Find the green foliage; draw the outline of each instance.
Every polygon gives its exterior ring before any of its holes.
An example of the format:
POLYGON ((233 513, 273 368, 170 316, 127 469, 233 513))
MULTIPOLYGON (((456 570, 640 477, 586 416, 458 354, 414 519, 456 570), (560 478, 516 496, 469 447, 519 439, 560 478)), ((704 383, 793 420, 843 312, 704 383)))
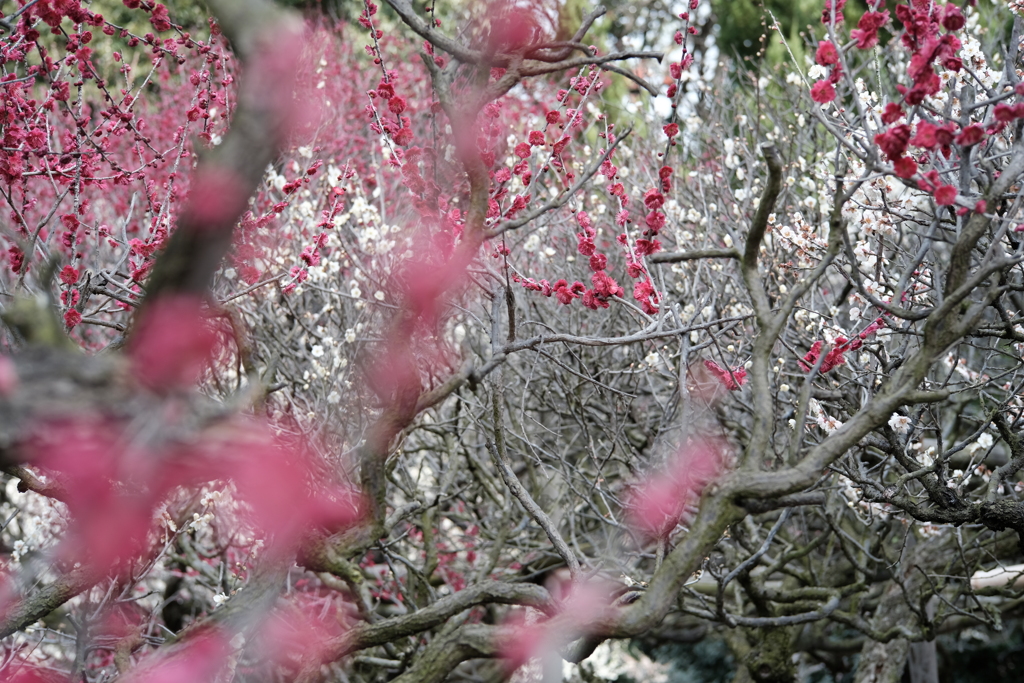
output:
POLYGON ((709 633, 695 642, 682 642, 666 643, 650 648, 642 647, 645 653, 657 662, 671 662, 668 683, 727 683, 732 680, 736 672, 736 662, 725 640, 713 633, 709 633))
MULTIPOLYGON (((123 27, 138 35, 154 31, 148 20, 148 14, 137 9, 128 9, 121 0, 93 0, 89 7, 92 11, 102 14, 106 20, 123 27)), ((189 31, 206 26, 207 19, 209 12, 204 3, 194 0, 162 0, 163 4, 167 6, 171 20, 189 31)))
MULTIPOLYGON (((331 18, 349 23, 355 22, 363 9, 363 3, 351 0, 278 0, 279 4, 301 10, 313 12, 321 12, 331 18)), ((384 3, 377 3, 383 6, 384 3)))
MULTIPOLYGON (((128 39, 116 34, 111 36, 94 27, 85 27, 93 35, 89 46, 92 50, 91 59, 100 76, 106 80, 117 79, 122 63, 134 65, 145 62, 152 53, 152 47, 140 41, 138 45, 129 48, 128 39), (115 62, 112 56, 115 51, 123 57, 122 62, 115 62)), ((104 20, 141 38, 147 34, 155 32, 149 20, 149 14, 139 9, 128 9, 121 0, 93 0, 89 5, 91 10, 103 16, 104 20)), ((172 21, 197 38, 207 39, 209 33, 208 19, 210 14, 204 3, 194 0, 164 0, 172 21)), ((55 34, 44 26, 39 41, 48 52, 57 53, 62 52, 65 41, 63 33, 55 34)), ((65 19, 61 27, 64 32, 70 33, 74 30, 70 20, 65 19)), ((156 33, 158 38, 179 37, 176 31, 156 33)), ((91 85, 87 83, 85 88, 91 93, 91 85)))
POLYGON ((1024 623, 1018 621, 1009 625, 1000 633, 970 629, 956 634, 940 636, 938 641, 940 683, 990 683, 994 681, 1010 681, 1024 679, 1024 623))
MULTIPOLYGON (((823 5, 822 0, 712 0, 712 7, 718 31, 718 43, 724 55, 735 56, 745 59, 759 57, 763 38, 771 43, 765 47, 769 62, 777 63, 785 54, 777 35, 768 30, 777 20, 792 49, 803 44, 801 33, 806 33, 809 26, 814 34, 819 34, 822 30, 820 19, 823 5)), ((853 0, 845 6, 845 15, 847 23, 856 24, 860 16, 867 8, 862 0, 853 0)))
MULTIPOLYGON (((1024 674, 1024 622, 1009 621, 1003 632, 995 633, 987 629, 969 629, 959 633, 940 636, 938 642, 940 683, 989 683, 993 681, 1020 680, 1024 674)), ((712 632, 701 639, 690 643, 665 643, 655 646, 639 644, 639 649, 656 661, 671 663, 668 683, 726 683, 732 680, 737 668, 734 657, 724 640, 712 632)), ((834 676, 825 667, 810 672, 806 680, 810 683, 834 683, 852 679, 852 672, 856 667, 854 656, 849 671, 834 676)))
MULTIPOLYGON (((559 33, 557 37, 560 41, 569 39, 580 24, 584 16, 593 9, 590 3, 586 0, 567 0, 560 6, 559 27, 559 33)), ((597 34, 592 32, 588 37, 592 40, 597 34)))

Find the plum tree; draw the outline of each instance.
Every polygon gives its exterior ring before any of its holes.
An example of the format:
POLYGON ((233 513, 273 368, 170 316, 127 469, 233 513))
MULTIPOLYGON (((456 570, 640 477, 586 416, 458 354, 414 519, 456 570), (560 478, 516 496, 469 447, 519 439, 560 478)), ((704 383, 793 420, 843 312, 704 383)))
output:
POLYGON ((5 204, 0 421, 3 677, 13 680, 452 680, 665 678, 665 665, 615 642, 668 642, 684 633, 720 632, 735 655, 739 680, 785 681, 823 670, 873 681, 936 677, 936 637, 970 628, 997 631, 1018 615, 1023 508, 1021 190, 1024 90, 1018 65, 1022 24, 1015 4, 987 24, 971 3, 873 3, 844 21, 844 0, 827 1, 806 45, 790 46, 791 61, 750 74, 713 58, 696 0, 675 11, 661 51, 601 51, 587 40, 605 14, 540 1, 442 6, 391 0, 301 16, 268 1, 209 0, 210 20, 183 25, 163 3, 20 2, 4 15, 0 189, 5 204))

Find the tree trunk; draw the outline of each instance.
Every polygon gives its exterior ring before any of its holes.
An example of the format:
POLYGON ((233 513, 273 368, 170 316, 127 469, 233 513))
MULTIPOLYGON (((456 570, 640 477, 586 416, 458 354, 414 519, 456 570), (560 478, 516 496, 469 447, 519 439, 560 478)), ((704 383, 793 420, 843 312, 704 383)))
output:
POLYGON ((910 646, 907 640, 900 638, 887 643, 880 643, 873 641, 867 642, 861 652, 860 660, 855 677, 855 683, 899 683, 908 657, 910 646))
MULTIPOLYGON (((862 648, 859 662, 855 675, 854 683, 900 683, 910 650, 910 644, 905 638, 898 638, 886 643, 868 640, 862 648)), ((880 631, 885 631, 901 623, 909 623, 914 621, 914 617, 910 611, 899 586, 891 580, 872 620, 872 627, 880 631)))
POLYGON ((939 683, 937 654, 935 641, 912 643, 910 647, 908 666, 911 683, 939 683))

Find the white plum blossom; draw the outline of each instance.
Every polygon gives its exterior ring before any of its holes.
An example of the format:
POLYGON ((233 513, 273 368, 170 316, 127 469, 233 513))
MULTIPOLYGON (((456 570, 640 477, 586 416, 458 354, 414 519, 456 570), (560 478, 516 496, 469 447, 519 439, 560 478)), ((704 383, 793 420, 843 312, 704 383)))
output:
POLYGON ((981 450, 988 450, 993 445, 994 441, 993 437, 987 433, 983 433, 978 438, 978 439, 967 448, 968 452, 973 455, 975 453, 981 450))
POLYGON ((910 430, 910 418, 906 416, 900 415, 897 413, 893 413, 888 422, 889 426, 895 431, 900 434, 907 434, 910 430))

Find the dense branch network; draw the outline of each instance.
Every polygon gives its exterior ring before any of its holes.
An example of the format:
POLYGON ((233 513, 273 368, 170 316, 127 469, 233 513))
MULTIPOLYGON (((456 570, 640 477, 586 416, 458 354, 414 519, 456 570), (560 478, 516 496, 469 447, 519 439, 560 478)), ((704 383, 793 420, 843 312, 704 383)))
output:
POLYGON ((0 632, 17 667, 45 666, 28 646, 52 637, 72 675, 87 680, 147 680, 169 673, 196 680, 258 679, 260 666, 283 680, 504 680, 516 669, 567 661, 592 678, 587 659, 614 639, 661 639, 688 627, 723 633, 739 663, 755 681, 795 680, 794 657, 842 671, 858 651, 857 680, 898 680, 912 647, 928 647, 939 634, 1019 617, 1018 570, 981 586, 978 571, 1016 565, 1024 549, 1023 244, 1019 237, 1024 155, 1019 16, 1007 44, 980 44, 976 14, 949 3, 897 4, 898 30, 879 2, 847 27, 842 2, 826 3, 812 70, 746 90, 688 52, 702 14, 692 1, 666 51, 601 52, 585 42, 605 13, 597 8, 559 38, 540 11, 522 26, 497 7, 458 30, 441 30, 440 9, 387 0, 397 19, 365 1, 356 27, 307 27, 269 2, 210 1, 217 21, 204 43, 171 22, 163 4, 125 2, 167 38, 141 37, 74 2, 25 3, 3 23, 8 59, 2 84, 20 113, 4 126, 0 186, 13 223, 4 227, 11 271, 2 278, 6 352, 0 359, 0 453, 6 486, 0 632), (153 80, 165 59, 184 65, 161 81, 187 93, 176 132, 160 131, 125 63, 121 97, 91 60, 89 25, 153 53, 153 80), (671 118, 620 126, 615 101, 660 90, 627 66, 666 55, 671 118), (638 92, 610 95, 607 73, 627 76, 638 92), (715 99, 706 81, 717 79, 735 98, 715 99))

